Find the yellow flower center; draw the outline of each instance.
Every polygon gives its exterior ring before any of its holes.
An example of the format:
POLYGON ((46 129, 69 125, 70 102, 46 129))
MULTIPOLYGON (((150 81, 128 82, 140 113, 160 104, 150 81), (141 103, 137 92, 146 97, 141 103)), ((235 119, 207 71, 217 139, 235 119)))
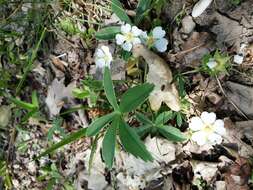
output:
POLYGON ((212 134, 214 131, 213 126, 208 124, 206 124, 203 129, 203 131, 207 134, 212 134))
POLYGON ((147 41, 147 45, 148 47, 152 47, 154 45, 155 39, 154 38, 150 36, 151 37, 148 37, 147 41))
POLYGON ((129 32, 125 35, 125 37, 127 42, 129 42, 133 41, 134 37, 133 33, 129 32))

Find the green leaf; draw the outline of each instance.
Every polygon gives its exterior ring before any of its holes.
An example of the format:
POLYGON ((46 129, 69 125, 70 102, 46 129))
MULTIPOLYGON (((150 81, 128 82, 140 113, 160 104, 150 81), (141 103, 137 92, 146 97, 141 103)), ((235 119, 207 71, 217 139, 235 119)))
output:
POLYGON ((111 77, 110 71, 108 67, 105 67, 104 72, 104 74, 103 83, 106 96, 111 105, 113 106, 114 110, 119 110, 119 106, 118 106, 116 98, 114 89, 113 84, 111 77))
POLYGON ((182 125, 183 121, 181 113, 177 113, 176 119, 178 127, 179 126, 180 127, 182 125))
POLYGON ((145 15, 145 12, 149 10, 151 8, 151 4, 152 0, 139 0, 139 1, 136 12, 135 21, 135 25, 138 25, 143 19, 145 15))
POLYGON ((154 125, 152 121, 143 114, 139 112, 135 112, 137 113, 135 114, 138 121, 144 124, 149 125, 154 125))
POLYGON ((15 98, 11 97, 9 99, 15 104, 20 107, 27 110, 31 110, 29 111, 36 109, 37 108, 36 105, 34 105, 30 103, 25 102, 15 98))
POLYGON ((138 157, 144 160, 145 161, 153 161, 153 159, 151 155, 139 137, 136 133, 133 128, 132 128, 127 124, 124 121, 120 120, 119 131, 119 136, 122 144, 126 151, 132 154, 136 157, 138 157))
POLYGON ((114 13, 118 16, 121 21, 131 24, 131 20, 130 19, 126 13, 119 0, 111 0, 111 8, 114 13))
POLYGON ((89 97, 90 94, 88 90, 81 89, 77 88, 73 89, 72 93, 74 97, 80 99, 84 99, 88 97, 89 97))
POLYGON ((137 128, 134 128, 136 132, 141 138, 145 136, 149 133, 151 132, 153 127, 149 125, 143 125, 145 126, 141 126, 137 128))
POLYGON ((116 114, 114 111, 113 113, 111 113, 101 117, 94 120, 87 129, 86 135, 89 136, 94 136, 108 123, 112 121, 116 114))
POLYGON ((87 134, 86 133, 87 128, 83 128, 81 129, 76 132, 70 134, 65 137, 59 142, 55 144, 54 144, 45 151, 42 153, 37 157, 34 159, 38 159, 46 155, 51 153, 57 149, 65 145, 70 143, 83 137, 87 134))
POLYGON ((32 94, 32 103, 35 107, 39 108, 39 105, 36 91, 33 91, 32 94))
POLYGON ((147 83, 131 88, 124 93, 121 99, 120 108, 120 109, 123 113, 132 111, 138 107, 140 105, 147 99, 154 88, 154 85, 152 84, 147 83))
POLYGON ((111 40, 115 38, 116 34, 120 33, 121 30, 119 26, 110 26, 112 27, 108 27, 100 29, 95 35, 96 39, 101 40, 111 40))
POLYGON ((169 120, 173 118, 173 114, 172 111, 168 111, 164 112, 158 115, 155 121, 155 124, 158 125, 164 124, 169 121, 169 120))
POLYGON ((187 139, 181 132, 180 130, 174 127, 165 125, 160 126, 158 127, 158 131, 165 137, 169 140, 176 141, 183 141, 187 139))
POLYGON ((108 128, 103 140, 102 149, 102 155, 105 162, 107 166, 107 167, 111 169, 113 164, 113 161, 115 153, 116 135, 117 129, 119 125, 119 117, 113 120, 111 126, 108 128))

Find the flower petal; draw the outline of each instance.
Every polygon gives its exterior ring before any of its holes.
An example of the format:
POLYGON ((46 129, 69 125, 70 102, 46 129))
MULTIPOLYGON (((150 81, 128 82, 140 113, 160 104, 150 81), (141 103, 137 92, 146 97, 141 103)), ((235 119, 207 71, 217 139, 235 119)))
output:
POLYGON ((131 31, 133 34, 133 35, 137 37, 137 36, 141 35, 143 31, 138 28, 139 27, 133 26, 131 31))
POLYGON ((141 35, 140 36, 145 39, 148 38, 147 31, 142 31, 141 35))
POLYGON ((192 117, 189 124, 189 128, 194 131, 199 131, 200 130, 204 127, 204 123, 202 121, 200 117, 192 117))
POLYGON ((215 61, 211 60, 211 62, 209 59, 209 63, 208 61, 207 66, 211 69, 213 69, 219 64, 215 61))
POLYGON ((141 40, 140 39, 136 37, 136 38, 133 39, 132 44, 134 45, 142 43, 141 42, 141 40))
POLYGON ((96 57, 103 57, 104 55, 104 51, 103 53, 102 49, 97 49, 96 53, 95 54, 96 57))
POLYGON ((132 48, 132 44, 128 42, 125 42, 122 46, 122 47, 124 50, 129 52, 129 50, 130 52, 132 48))
POLYGON ((216 118, 216 114, 213 112, 209 113, 207 112, 203 112, 201 115, 201 117, 202 121, 206 124, 213 124, 215 122, 216 118))
POLYGON ((155 40, 155 45, 156 49, 160 52, 165 52, 167 49, 168 42, 167 39, 163 38, 160 39, 156 41, 155 40))
POLYGON ((124 24, 126 25, 122 25, 121 27, 121 31, 124 35, 125 34, 131 31, 131 25, 129 24, 124 24))
POLYGON ((197 143, 197 144, 201 146, 207 143, 207 137, 205 133, 206 132, 200 131, 193 133, 192 137, 190 138, 197 143))
POLYGON ((155 27, 152 32, 153 36, 155 39, 159 39, 164 37, 166 33, 162 28, 161 26, 157 26, 159 27, 155 27))
POLYGON ((101 46, 101 48, 105 54, 106 56, 111 55, 110 51, 108 46, 101 46))
POLYGON ((105 60, 102 58, 97 59, 95 61, 96 67, 101 68, 103 68, 106 64, 105 60))
POLYGON ((220 135, 225 135, 226 134, 226 130, 224 126, 224 121, 219 119, 220 120, 216 120, 214 124, 214 131, 220 135))
POLYGON ((122 45, 123 44, 125 40, 125 36, 124 36, 121 34, 117 34, 116 37, 116 42, 118 45, 122 45))
POLYGON ((208 137, 208 141, 209 140, 211 144, 220 144, 222 141, 222 137, 220 135, 213 133, 214 134, 210 134, 208 137))

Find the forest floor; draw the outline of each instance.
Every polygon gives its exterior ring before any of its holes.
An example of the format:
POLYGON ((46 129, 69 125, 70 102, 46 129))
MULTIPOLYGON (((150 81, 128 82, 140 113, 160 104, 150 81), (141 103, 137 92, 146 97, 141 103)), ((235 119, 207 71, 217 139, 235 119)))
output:
POLYGON ((119 1, 115 0, 70 0, 40 1, 34 0, 26 1, 0 0, 0 189, 27 190, 72 190, 76 189, 103 190, 107 189, 132 190, 144 189, 149 190, 188 190, 192 189, 239 190, 253 189, 253 36, 253 0, 214 0, 203 13, 195 17, 192 12, 197 0, 148 0, 144 1, 132 0, 119 1), (99 68, 96 61, 97 50, 104 46, 108 46, 113 57, 110 69, 116 96, 116 102, 124 103, 124 93, 133 86, 143 84, 133 95, 140 96, 141 91, 147 90, 147 82, 155 80, 158 93, 153 101, 145 99, 137 107, 134 97, 128 97, 128 106, 136 108, 121 115, 129 131, 119 129, 119 138, 115 136, 115 143, 112 150, 105 149, 104 140, 105 128, 95 135, 86 135, 82 130, 88 128, 92 121, 109 113, 116 107, 112 100, 115 95, 109 95, 113 90, 106 91, 107 81, 103 69, 99 68), (163 37, 169 42, 166 51, 160 52, 152 48, 144 50, 147 54, 133 48, 132 52, 123 51, 115 42, 115 31, 102 31, 106 27, 123 25, 129 20, 144 31, 150 31, 158 25, 167 33, 163 37), (220 143, 198 145, 198 140, 193 138, 190 127, 193 117, 200 118, 203 112, 215 113, 217 119, 224 122, 225 132, 220 143), (159 129, 145 131, 137 130, 142 123, 156 123, 162 113, 170 115, 162 125, 172 127, 168 133, 159 133, 159 129), (168 104, 166 98, 161 95, 164 91, 162 84, 158 90, 159 78, 164 75, 163 69, 166 64, 166 70, 169 83, 175 91, 164 88, 169 92, 179 97, 168 104), (110 156, 111 150, 113 165, 109 168, 106 155, 110 156), (145 162, 144 154, 153 156, 153 162, 145 162), (212 69, 209 64, 213 59, 218 65, 212 69), (161 62, 160 66, 151 67, 153 63, 161 62), (180 104, 180 109, 175 108, 175 104, 180 104), (139 136, 132 134, 136 130, 139 136))

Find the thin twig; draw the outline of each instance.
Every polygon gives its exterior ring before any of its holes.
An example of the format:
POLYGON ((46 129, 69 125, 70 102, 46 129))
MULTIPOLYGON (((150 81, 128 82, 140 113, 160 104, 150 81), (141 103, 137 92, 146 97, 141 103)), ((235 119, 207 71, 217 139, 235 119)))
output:
POLYGON ((245 116, 245 119, 249 120, 247 116, 242 112, 244 111, 241 111, 239 107, 228 97, 223 88, 221 84, 219 79, 218 78, 216 74, 215 77, 217 81, 218 85, 221 90, 221 91, 223 94, 234 107, 237 111, 237 112, 243 116, 244 118, 245 116))

